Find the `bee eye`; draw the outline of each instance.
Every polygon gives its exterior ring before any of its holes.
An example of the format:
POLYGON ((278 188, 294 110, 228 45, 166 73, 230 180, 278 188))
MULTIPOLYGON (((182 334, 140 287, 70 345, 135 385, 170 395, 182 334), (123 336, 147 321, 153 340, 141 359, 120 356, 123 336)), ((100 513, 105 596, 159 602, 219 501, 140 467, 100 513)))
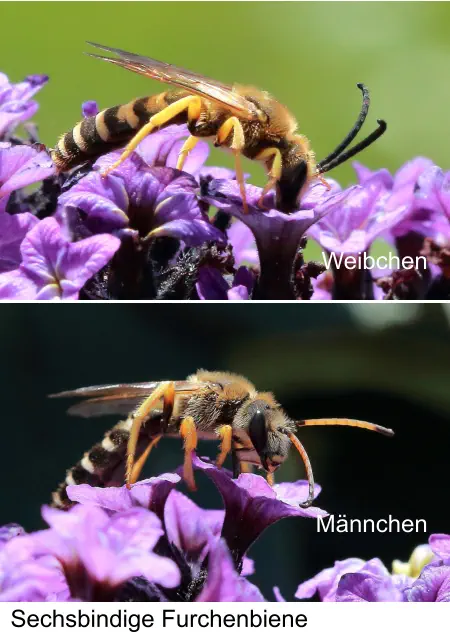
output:
POLYGON ((264 411, 260 408, 256 408, 252 413, 249 425, 249 435, 253 445, 258 453, 265 451, 267 440, 267 431, 264 411))

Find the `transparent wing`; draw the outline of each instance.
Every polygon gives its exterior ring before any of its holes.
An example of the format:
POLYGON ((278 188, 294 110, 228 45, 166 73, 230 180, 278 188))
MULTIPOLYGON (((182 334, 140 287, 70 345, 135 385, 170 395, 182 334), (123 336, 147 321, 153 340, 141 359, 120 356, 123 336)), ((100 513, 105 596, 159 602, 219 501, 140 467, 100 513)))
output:
POLYGON ((91 46, 116 54, 117 58, 88 53, 89 55, 112 63, 132 71, 163 82, 180 87, 194 94, 205 97, 225 106, 236 114, 249 120, 254 120, 258 118, 258 111, 255 104, 233 91, 231 86, 203 76, 173 65, 158 61, 154 59, 133 54, 119 49, 104 46, 92 42, 88 42, 91 46))
MULTIPOLYGON (((95 417, 116 414, 127 414, 135 408, 142 400, 150 395, 161 382, 144 382, 140 383, 94 386, 81 388, 50 395, 51 398, 62 398, 69 397, 86 398, 83 402, 76 404, 68 409, 67 414, 84 417, 95 417)), ((175 392, 180 395, 189 394, 209 386, 206 382, 175 381, 175 392)))

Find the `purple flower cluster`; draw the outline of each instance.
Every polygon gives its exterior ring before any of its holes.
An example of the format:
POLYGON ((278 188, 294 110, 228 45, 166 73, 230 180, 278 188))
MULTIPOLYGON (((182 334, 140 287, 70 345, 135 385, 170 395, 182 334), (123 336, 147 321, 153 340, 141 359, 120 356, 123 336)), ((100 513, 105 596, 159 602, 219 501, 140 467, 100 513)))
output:
POLYGON ((298 599, 312 598, 317 592, 321 601, 384 602, 450 602, 450 535, 436 534, 429 537, 429 545, 422 545, 416 548, 408 563, 394 562, 392 574, 377 557, 367 562, 356 557, 336 562, 332 568, 325 569, 309 580, 300 584, 295 595, 298 599))
MULTIPOLYGON (((144 601, 197 602, 234 601, 256 602, 265 600, 259 589, 247 578, 254 573, 254 563, 247 555, 248 550, 265 529, 282 518, 291 517, 317 518, 328 514, 315 506, 305 509, 300 506, 308 494, 308 481, 269 485, 262 476, 242 473, 236 480, 228 472, 194 455, 194 467, 210 478, 221 494, 224 510, 204 510, 175 488, 182 478, 174 472, 138 482, 129 489, 125 487, 96 488, 86 484, 68 486, 67 493, 74 505, 68 512, 43 506, 42 515, 49 528, 27 535, 19 525, 11 524, 0 528, 0 601, 144 601)), ((295 595, 296 599, 310 599, 317 593, 322 601, 450 601, 450 535, 436 534, 429 537, 429 545, 418 546, 407 563, 394 561, 392 574, 377 557, 367 562, 356 557, 340 561, 299 585, 295 595)), ((275 586, 274 593, 277 602, 285 600, 275 586)), ((315 496, 321 491, 316 484, 315 496)))
MULTIPOLYGON (((450 293, 450 172, 444 173, 428 159, 417 158, 406 164, 393 176, 385 169, 374 172, 355 162, 358 184, 342 190, 338 183, 330 179, 327 186, 317 181, 303 195, 299 209, 288 215, 276 210, 273 192, 265 196, 262 210, 257 204, 263 190, 246 183, 247 214, 234 173, 226 169, 204 166, 209 146, 201 141, 188 156, 183 171, 176 170, 177 156, 188 132, 186 126, 170 126, 145 139, 131 157, 105 178, 99 172, 117 160, 121 150, 116 150, 67 174, 58 174, 44 146, 39 145, 34 131, 28 141, 14 136, 15 126, 28 120, 38 107, 31 97, 47 82, 47 76, 31 76, 15 86, 0 74, 0 299, 159 299, 201 300, 298 299, 449 299, 450 293), (389 242, 402 263, 391 262, 387 269, 360 267, 361 258, 370 254, 374 241, 380 237, 389 242), (303 252, 308 239, 316 240, 324 250, 323 262, 305 261, 303 252), (355 265, 348 265, 354 256, 360 258, 355 265), (412 267, 408 269, 405 257, 411 257, 412 267)), ((82 105, 83 116, 94 116, 99 108, 91 100, 82 105)))
POLYGON ((9 525, 0 529, 0 601, 244 601, 265 601, 259 589, 246 578, 253 573, 253 562, 245 556, 248 548, 268 526, 285 517, 316 517, 327 513, 316 507, 304 509, 299 506, 308 497, 307 481, 270 486, 261 476, 243 473, 236 481, 230 473, 196 457, 193 465, 213 480, 223 498, 224 510, 203 510, 175 488, 182 478, 176 474, 166 474, 137 483, 129 491, 126 487, 96 488, 86 484, 67 487, 68 496, 75 504, 68 512, 44 507, 41 514, 50 528, 26 535, 18 525, 9 525))

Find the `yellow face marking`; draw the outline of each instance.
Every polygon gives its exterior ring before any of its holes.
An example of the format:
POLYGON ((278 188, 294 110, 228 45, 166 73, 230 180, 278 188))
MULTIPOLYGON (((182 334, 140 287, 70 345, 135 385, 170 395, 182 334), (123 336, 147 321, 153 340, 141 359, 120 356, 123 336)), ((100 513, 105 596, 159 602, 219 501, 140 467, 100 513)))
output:
POLYGON ((95 120, 95 124, 97 132, 102 140, 107 143, 110 137, 110 133, 104 121, 104 116, 106 109, 96 115, 95 120))

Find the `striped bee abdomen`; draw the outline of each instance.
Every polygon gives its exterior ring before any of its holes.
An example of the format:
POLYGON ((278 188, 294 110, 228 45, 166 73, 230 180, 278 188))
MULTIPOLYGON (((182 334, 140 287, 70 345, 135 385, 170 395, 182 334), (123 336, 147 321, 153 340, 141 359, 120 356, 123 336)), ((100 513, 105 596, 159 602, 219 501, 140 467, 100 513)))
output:
MULTIPOLYGON (((115 106, 102 111, 95 116, 88 117, 76 125, 73 129, 62 136, 51 154, 52 159, 59 171, 66 171, 86 161, 100 156, 127 143, 149 120, 153 116, 187 93, 180 91, 171 91, 148 97, 138 98, 125 105, 115 106)), ((183 113, 177 120, 171 120, 169 124, 186 122, 188 116, 183 113)))
MULTIPOLYGON (((94 445, 75 466, 68 470, 64 481, 52 495, 51 506, 61 509, 67 509, 74 504, 68 497, 66 489, 70 485, 78 485, 84 483, 98 487, 120 486, 124 485, 126 451, 132 423, 132 417, 120 422, 109 431, 105 435, 102 441, 94 445)), ((138 455, 143 452, 152 436, 160 431, 162 415, 160 411, 153 411, 150 418, 142 429, 136 453, 138 455)))

